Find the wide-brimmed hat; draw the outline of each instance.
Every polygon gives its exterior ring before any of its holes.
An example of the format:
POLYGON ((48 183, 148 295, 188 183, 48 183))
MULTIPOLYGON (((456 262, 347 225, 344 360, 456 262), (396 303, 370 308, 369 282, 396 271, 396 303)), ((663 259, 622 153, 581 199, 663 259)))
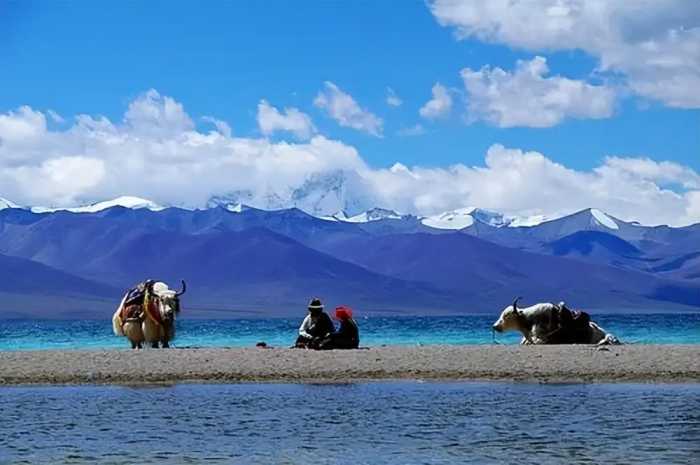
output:
POLYGON ((308 306, 308 310, 312 311, 313 310, 323 310, 324 306, 319 298, 314 298, 309 302, 308 306))

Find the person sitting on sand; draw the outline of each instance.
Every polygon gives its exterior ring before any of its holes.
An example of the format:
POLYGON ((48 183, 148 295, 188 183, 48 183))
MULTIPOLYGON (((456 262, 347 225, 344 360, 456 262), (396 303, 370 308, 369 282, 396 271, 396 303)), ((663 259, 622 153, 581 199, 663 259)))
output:
POLYGON ((335 313, 335 317, 340 323, 339 328, 328 337, 321 342, 320 349, 357 349, 359 346, 359 329, 357 324, 353 318, 352 309, 345 306, 336 307, 335 313))
POLYGON ((324 307, 320 299, 315 298, 310 301, 308 308, 309 313, 303 321, 299 329, 299 334, 294 347, 301 348, 307 348, 318 349, 321 342, 335 331, 334 325, 327 313, 324 312, 324 307))

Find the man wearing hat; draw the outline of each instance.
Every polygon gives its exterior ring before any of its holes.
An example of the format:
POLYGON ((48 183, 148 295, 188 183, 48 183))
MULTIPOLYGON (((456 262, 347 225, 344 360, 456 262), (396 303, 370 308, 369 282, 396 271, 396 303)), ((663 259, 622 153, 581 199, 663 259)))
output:
POLYGON ((308 314, 303 321, 299 329, 299 334, 294 347, 301 348, 307 348, 318 349, 320 342, 334 332, 335 329, 332 321, 328 314, 323 311, 324 307, 319 298, 314 298, 309 302, 308 309, 308 314))

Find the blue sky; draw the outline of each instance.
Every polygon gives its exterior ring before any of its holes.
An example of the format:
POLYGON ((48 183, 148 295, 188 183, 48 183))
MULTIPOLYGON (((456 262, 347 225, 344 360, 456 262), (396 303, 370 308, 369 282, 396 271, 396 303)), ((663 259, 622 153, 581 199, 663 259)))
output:
MULTIPOLYGON (((574 168, 592 168, 607 155, 641 155, 660 160, 673 160, 700 169, 700 113, 696 110, 666 109, 663 105, 635 97, 624 98, 617 103, 613 117, 600 120, 570 120, 551 128, 496 128, 485 123, 464 124, 457 111, 450 120, 424 124, 427 133, 419 137, 398 136, 396 131, 422 122, 417 111, 430 97, 430 87, 436 82, 459 89, 459 69, 489 65, 512 69, 516 59, 530 59, 534 53, 513 50, 509 46, 485 44, 476 40, 456 41, 451 29, 440 26, 424 3, 410 0, 398 11, 392 2, 225 2, 198 8, 187 2, 37 2, 9 3, 0 17, 5 31, 0 58, 0 69, 4 69, 0 91, 0 106, 4 111, 23 105, 57 111, 60 115, 101 114, 118 120, 132 98, 151 87, 178 100, 194 115, 212 115, 227 121, 238 135, 256 134, 255 107, 262 97, 277 106, 294 106, 310 113, 323 133, 355 145, 372 165, 385 166, 400 161, 409 165, 480 164, 485 151, 493 142, 539 151, 574 168), (362 105, 385 120, 385 137, 380 139, 340 128, 310 104, 325 80, 334 82, 362 105), (405 102, 399 109, 389 108, 384 102, 387 85, 405 102)), ((546 55, 553 73, 576 79, 586 79, 595 68, 595 60, 581 52, 566 51, 546 55)))
MULTIPOLYGON (((681 88, 699 77, 697 69, 659 70, 636 65, 646 59, 629 31, 662 44, 668 28, 696 32, 698 9, 691 1, 677 1, 689 14, 669 19, 655 12, 629 18, 597 44, 578 38, 576 28, 568 31, 563 44, 556 37, 536 36, 537 25, 527 28, 528 17, 521 18, 523 39, 488 30, 488 24, 499 21, 512 29, 508 18, 496 9, 481 12, 477 20, 446 2, 405 1, 398 9, 395 2, 290 2, 214 2, 203 6, 187 2, 5 2, 0 4, 0 112, 9 114, 25 104, 38 112, 54 111, 66 121, 47 121, 49 130, 68 132, 78 114, 103 115, 116 124, 121 123, 130 104, 151 89, 180 103, 202 133, 212 125, 201 119, 207 115, 227 122, 235 137, 298 142, 289 132, 275 130, 262 135, 257 106, 263 99, 276 109, 295 108, 309 117, 317 134, 355 148, 367 166, 381 170, 399 162, 409 167, 436 168, 457 164, 483 167, 486 152, 495 144, 524 151, 534 151, 573 170, 588 172, 604 164, 607 156, 648 158, 656 162, 673 162, 696 173, 700 168, 700 109, 689 88, 678 98, 673 90, 656 88, 672 77, 683 76, 681 88), (478 100, 474 90, 468 90, 460 73, 465 67, 477 73, 484 65, 514 74, 518 60, 535 63, 536 56, 543 57, 548 68, 540 77, 561 77, 591 90, 604 101, 598 108, 586 107, 587 94, 576 95, 580 103, 564 105, 554 123, 524 123, 522 114, 514 125, 506 122, 507 116, 489 113, 509 100, 485 101, 478 110, 467 106, 478 100), (362 110, 382 120, 381 137, 342 124, 314 101, 328 81, 351 97, 362 110), (444 85, 451 99, 450 111, 430 119, 418 113, 431 98, 431 88, 437 83, 444 85), (386 103, 389 86, 403 103, 395 108, 386 103), (406 135, 406 129, 420 125, 419 135, 406 135), (618 50, 630 50, 619 59, 618 50), (614 63, 603 71, 602 62, 614 63)), ((652 180, 662 188, 684 182, 664 175, 652 180)), ((95 193, 73 193, 62 196, 65 201, 89 200, 95 193)), ((575 19, 583 26, 598 19, 582 14, 575 19)), ((698 36, 690 35, 686 43, 696 46, 698 36)), ((27 202, 37 200, 20 192, 27 202)))

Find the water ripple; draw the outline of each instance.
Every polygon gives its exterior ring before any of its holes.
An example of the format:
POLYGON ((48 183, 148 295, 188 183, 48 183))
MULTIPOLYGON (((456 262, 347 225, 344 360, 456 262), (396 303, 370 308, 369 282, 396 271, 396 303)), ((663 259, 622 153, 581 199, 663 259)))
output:
POLYGON ((291 385, 181 385, 143 389, 112 387, 12 387, 1 390, 0 464, 101 463, 288 463, 343 464, 370 463, 433 464, 466 462, 487 464, 509 462, 524 464, 656 463, 673 464, 697 463, 700 452, 700 385, 548 385, 461 383, 421 383, 407 382, 317 386, 291 385))

